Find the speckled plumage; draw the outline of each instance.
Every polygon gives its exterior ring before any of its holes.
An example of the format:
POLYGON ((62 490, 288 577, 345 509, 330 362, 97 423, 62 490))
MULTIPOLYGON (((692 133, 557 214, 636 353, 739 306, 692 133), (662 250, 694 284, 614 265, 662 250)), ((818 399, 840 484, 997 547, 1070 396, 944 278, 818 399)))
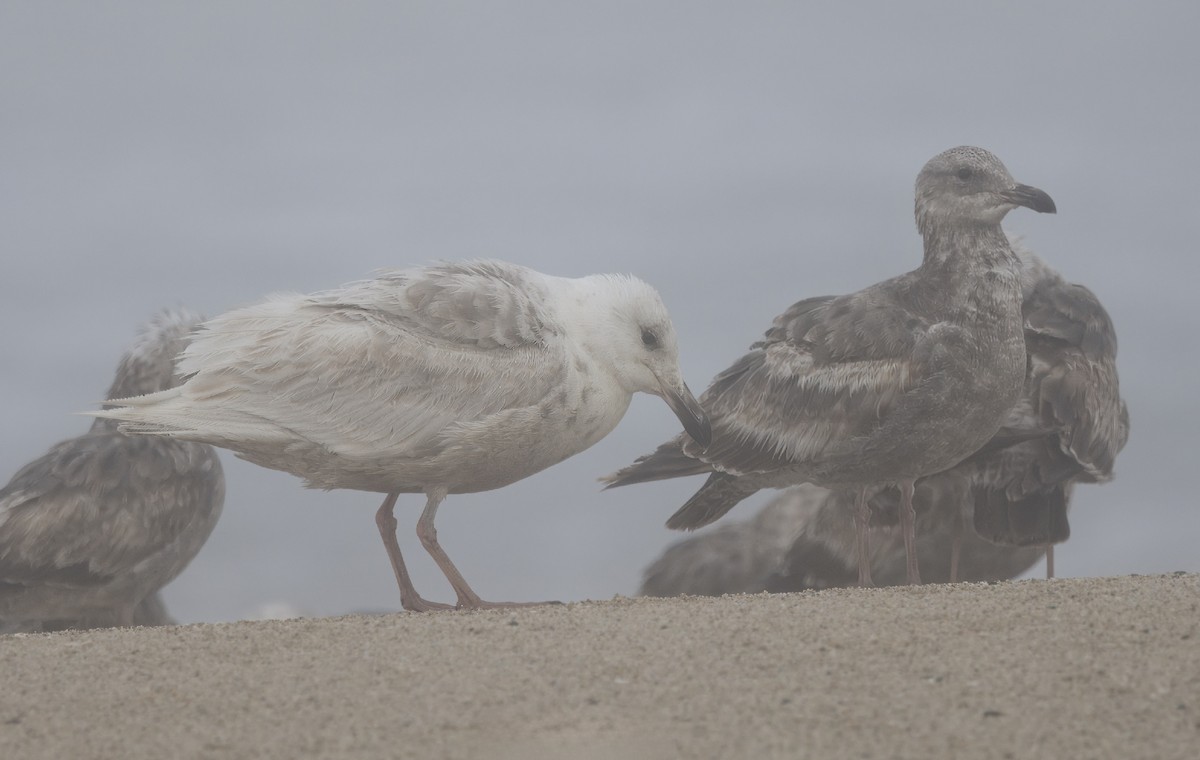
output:
MULTIPOLYGON (((0 620, 8 631, 164 622, 170 619, 155 598, 158 590, 181 572, 204 544, 220 516, 225 491, 222 470, 211 446, 167 439, 133 438, 119 433, 115 422, 96 419, 87 434, 56 444, 49 452, 20 469, 0 492, 0 620)), ((179 309, 161 313, 148 324, 122 359, 109 393, 113 395, 160 391, 174 383, 174 360, 202 318, 179 309)))
MULTIPOLYGON (((1019 264, 999 223, 1017 205, 1053 212, 1053 202, 1040 190, 1016 183, 998 159, 979 148, 961 147, 940 154, 928 162, 917 178, 915 216, 925 244, 921 267, 847 296, 807 298, 785 311, 752 350, 717 377, 700 399, 712 419, 713 443, 703 449, 680 436, 608 478, 610 486, 709 472, 707 483, 666 523, 672 528, 693 529, 711 523, 753 492, 806 482, 861 489, 895 482, 910 489, 914 479, 952 467, 993 437, 1020 393, 1025 372, 1019 264)), ((912 509, 900 514, 912 544, 912 509)), ((863 583, 871 582, 863 548, 863 583)), ((917 581, 914 552, 909 577, 917 581)))
POLYGON ((376 278, 315 295, 283 295, 219 316, 206 324, 180 361, 188 381, 171 391, 117 401, 125 407, 97 415, 122 420, 122 430, 205 442, 228 448, 256 464, 302 476, 309 487, 356 489, 390 494, 377 516, 406 609, 434 609, 413 591, 395 542, 392 506, 398 493, 424 492, 429 498, 417 532, 458 593, 460 607, 482 605, 437 544, 432 518, 445 494, 485 491, 513 483, 588 448, 612 430, 624 414, 635 391, 662 395, 692 434, 707 438, 707 420, 680 377, 674 328, 656 290, 634 277, 603 275, 572 279, 553 277, 500 261, 476 261, 384 272, 376 278))
MULTIPOLYGON (((1003 580, 1017 576, 1043 557, 1045 544, 1066 539, 1066 513, 1076 483, 1103 483, 1112 478, 1115 459, 1128 437, 1129 417, 1120 393, 1116 364, 1117 338, 1110 318, 1089 289, 1068 282, 1018 241, 1011 243, 1022 261, 1024 332, 1029 361, 1025 390, 992 441, 951 470, 923 478, 916 484, 917 547, 924 580, 938 583, 952 580, 951 561, 956 536, 962 539, 957 581, 1003 580)), ((731 524, 676 544, 646 570, 642 594, 658 596, 815 589, 854 584, 856 560, 855 529, 851 516, 857 494, 845 489, 831 491, 809 485, 789 489, 767 505, 754 520, 731 524), (757 527, 766 521, 777 527, 771 537, 757 527), (789 544, 780 550, 780 536, 789 544)), ((869 502, 875 527, 871 544, 872 577, 881 586, 906 582, 906 555, 902 537, 894 529, 899 498, 895 488, 875 488, 869 502)))
POLYGON ((1023 308, 1028 365, 1025 395, 1010 413, 998 438, 1018 441, 1011 446, 984 453, 963 464, 974 468, 974 526, 980 535, 996 543, 1016 545, 1048 545, 1064 541, 1069 534, 1066 510, 1074 483, 1103 483, 1112 478, 1116 457, 1129 435, 1129 417, 1125 402, 1121 398, 1116 364, 1117 338, 1111 319, 1094 294, 1083 286, 1068 282, 1020 243, 1013 244, 1023 261, 1023 308))

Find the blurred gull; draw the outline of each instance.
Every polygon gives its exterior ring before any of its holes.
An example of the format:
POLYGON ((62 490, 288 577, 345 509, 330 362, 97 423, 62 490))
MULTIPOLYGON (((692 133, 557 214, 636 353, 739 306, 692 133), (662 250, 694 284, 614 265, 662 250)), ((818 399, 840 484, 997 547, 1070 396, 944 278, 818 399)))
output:
POLYGON ((518 481, 588 448, 609 433, 623 416, 635 391, 662 396, 701 446, 711 437, 707 417, 680 377, 675 330, 656 290, 634 277, 613 275, 560 279, 504 262, 482 260, 384 272, 376 278, 315 295, 278 294, 259 304, 220 315, 206 325, 180 362, 189 380, 178 388, 142 397, 118 399, 125 407, 96 415, 125 421, 122 430, 200 441, 232 449, 250 462, 302 476, 309 488, 347 488, 388 494, 375 516, 399 586, 403 608, 416 611, 449 608, 420 598, 413 586, 397 545, 393 510, 398 494, 423 492, 428 500, 417 527, 418 536, 454 588, 459 609, 499 606, 479 599, 439 545, 434 524, 437 508, 447 494, 486 491, 518 481))
POLYGON ((807 489, 824 494, 824 489, 806 485, 790 489, 770 503, 751 519, 727 523, 673 544, 645 570, 640 594, 644 596, 667 597, 681 595, 716 596, 732 593, 756 593, 764 590, 766 579, 781 569, 785 556, 812 519, 812 514, 819 505, 816 499, 792 498, 793 493, 807 489))
MULTIPOLYGON (((9 632, 128 625, 160 625, 172 622, 156 592, 183 570, 207 540, 221 512, 224 495, 223 471, 210 446, 166 439, 131 438, 117 431, 117 423, 99 418, 86 434, 60 443, 16 473, 0 493, 0 627, 9 632)), ((174 383, 174 360, 203 318, 178 309, 155 316, 122 359, 108 396, 123 396, 164 390, 174 383)))
POLYGON ((1019 242, 1013 245, 1023 261, 1023 309, 1028 360, 1027 391, 1009 415, 996 443, 967 462, 973 488, 973 522, 976 533, 994 543, 1017 546, 1046 545, 1048 578, 1054 576, 1053 545, 1069 537, 1067 506, 1076 483, 1103 483, 1112 479, 1116 457, 1129 437, 1129 417, 1125 402, 1121 399, 1116 365, 1117 339, 1111 319, 1095 295, 1085 286, 1070 283, 1019 242), (1017 442, 1003 447, 1004 439, 1017 442))
MULTIPOLYGON (((1104 483, 1112 478, 1115 459, 1128 438, 1129 420, 1116 369, 1117 339, 1112 323, 1098 299, 1084 286, 1069 283, 1017 240, 1011 243, 1022 262, 1023 306, 1028 364, 1025 393, 1010 412, 1003 428, 978 452, 949 471, 919 479, 915 493, 918 556, 925 581, 987 581, 1013 578, 1029 569, 1046 551, 1049 576, 1052 544, 1068 538, 1067 509, 1076 483, 1104 483)), ((750 520, 732 524, 673 545, 645 571, 642 593, 649 596, 700 595, 817 589, 854 583, 855 529, 850 518, 855 492, 803 486, 787 490, 750 520)), ((882 586, 905 582, 905 546, 894 530, 873 531, 871 561, 873 580, 882 586)), ((899 504, 895 488, 879 489, 869 498, 873 526, 895 525, 899 504)))
POLYGON ((855 516, 860 584, 871 585, 867 496, 874 486, 898 484, 902 495, 900 521, 906 549, 908 583, 919 583, 912 495, 916 478, 951 468, 994 436, 1021 392, 1025 371, 1019 262, 999 224, 1007 212, 1021 205, 1039 212, 1055 212, 1053 201, 1041 190, 1016 183, 998 158, 980 148, 958 147, 930 159, 916 179, 915 217, 924 242, 924 261, 918 269, 846 296, 809 298, 790 307, 750 352, 716 378, 702 398, 713 425, 713 443, 705 449, 680 436, 608 478, 609 487, 708 472, 706 484, 667 521, 668 528, 694 529, 713 522, 746 497, 763 488, 778 488, 805 482, 857 489, 855 516))

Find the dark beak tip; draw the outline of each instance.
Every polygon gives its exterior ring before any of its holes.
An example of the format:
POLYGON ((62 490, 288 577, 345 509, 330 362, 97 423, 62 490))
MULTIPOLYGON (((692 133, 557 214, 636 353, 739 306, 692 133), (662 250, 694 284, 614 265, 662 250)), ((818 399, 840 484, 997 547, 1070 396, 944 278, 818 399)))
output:
POLYGON ((1051 196, 1038 190, 1039 194, 1031 206, 1033 210, 1039 213, 1057 214, 1057 209, 1056 205, 1051 196))
POLYGON ((712 428, 710 419, 699 402, 684 383, 681 389, 663 389, 663 397, 682 424, 686 432, 696 443, 705 448, 712 442, 712 428))
POLYGON ((1055 202, 1046 192, 1028 185, 1019 184, 1008 194, 1008 199, 1017 204, 1031 209, 1039 213, 1057 214, 1057 210, 1055 202))

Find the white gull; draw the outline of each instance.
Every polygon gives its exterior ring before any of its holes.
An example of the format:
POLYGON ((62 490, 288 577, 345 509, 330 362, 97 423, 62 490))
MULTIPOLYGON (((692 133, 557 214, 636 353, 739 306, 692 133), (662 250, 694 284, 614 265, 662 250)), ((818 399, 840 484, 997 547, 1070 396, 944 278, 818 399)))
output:
POLYGON ((663 396, 691 435, 703 445, 711 437, 707 418, 680 376, 675 329, 656 290, 636 278, 613 274, 564 279, 499 261, 481 260, 383 272, 373 279, 314 295, 284 294, 219 316, 207 323, 180 361, 188 381, 172 391, 114 401, 125 407, 95 414, 124 421, 122 431, 172 436, 228 448, 253 463, 301 476, 308 487, 357 489, 388 494, 377 513, 377 523, 394 570, 404 609, 419 611, 449 607, 422 599, 413 587, 396 541, 393 510, 398 494, 424 492, 427 503, 417 526, 418 537, 455 589, 458 608, 492 607, 474 592, 439 545, 433 520, 446 494, 486 491, 508 485, 585 450, 609 433, 622 418, 635 391, 663 396))

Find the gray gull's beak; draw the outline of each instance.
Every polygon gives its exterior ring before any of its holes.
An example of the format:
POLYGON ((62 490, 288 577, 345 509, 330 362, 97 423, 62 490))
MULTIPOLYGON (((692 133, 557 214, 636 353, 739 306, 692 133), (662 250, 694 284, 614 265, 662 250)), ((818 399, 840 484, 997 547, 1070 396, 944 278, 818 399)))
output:
POLYGON ((1014 187, 999 194, 1006 201, 1029 208, 1040 213, 1056 213, 1056 205, 1050 196, 1045 192, 1035 187, 1022 184, 1018 184, 1014 187))
POLYGON ((662 396, 680 421, 691 438, 702 447, 706 447, 710 444, 712 437, 711 425, 707 415, 696 398, 681 380, 677 385, 664 383, 661 384, 662 396))

